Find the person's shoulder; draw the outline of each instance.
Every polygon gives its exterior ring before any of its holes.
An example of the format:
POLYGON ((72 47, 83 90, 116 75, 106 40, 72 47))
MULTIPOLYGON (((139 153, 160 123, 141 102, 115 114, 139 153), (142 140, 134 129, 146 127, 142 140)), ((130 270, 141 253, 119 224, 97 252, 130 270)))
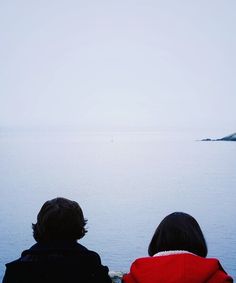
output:
POLYGON ((18 265, 20 261, 20 259, 15 259, 17 260, 14 260, 5 264, 6 267, 9 268, 13 267, 18 265))
POLYGON ((228 274, 227 273, 224 269, 219 260, 215 258, 206 258, 208 261, 215 265, 216 269, 214 276, 212 278, 212 282, 233 282, 233 278, 228 274))
POLYGON ((76 248, 78 251, 86 253, 91 255, 98 256, 98 253, 92 250, 91 250, 83 245, 79 243, 76 243, 76 248))
POLYGON ((77 244, 77 249, 80 253, 80 254, 90 258, 92 259, 96 262, 101 263, 101 259, 99 254, 96 252, 92 250, 91 250, 84 246, 78 243, 77 244))
POLYGON ((132 262, 131 267, 131 269, 135 267, 135 268, 139 267, 138 268, 141 266, 143 267, 147 265, 148 266, 154 262, 155 262, 156 259, 153 257, 141 257, 136 259, 132 262))

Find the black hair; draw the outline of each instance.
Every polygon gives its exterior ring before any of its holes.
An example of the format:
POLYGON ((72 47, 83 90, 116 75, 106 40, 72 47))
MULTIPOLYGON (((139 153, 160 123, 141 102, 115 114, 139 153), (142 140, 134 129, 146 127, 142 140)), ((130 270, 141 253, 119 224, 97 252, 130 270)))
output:
POLYGON ((184 250, 206 258, 208 252, 206 242, 204 236, 200 227, 196 220, 190 215, 182 212, 174 212, 164 218, 158 226, 155 232, 149 245, 148 252, 151 257, 158 252, 176 250, 184 250))
POLYGON ((77 202, 64 198, 59 197, 45 202, 39 212, 37 218, 37 223, 32 225, 33 232, 33 236, 36 242, 61 241, 75 241, 83 237, 87 231, 85 227, 87 220, 84 218, 82 209, 77 202))

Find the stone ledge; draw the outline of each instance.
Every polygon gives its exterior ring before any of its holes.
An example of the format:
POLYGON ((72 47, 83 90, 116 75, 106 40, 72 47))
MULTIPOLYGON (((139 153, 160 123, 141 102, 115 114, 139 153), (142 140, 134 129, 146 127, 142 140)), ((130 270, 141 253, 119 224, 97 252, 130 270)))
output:
POLYGON ((122 278, 124 273, 122 272, 111 271, 110 270, 109 275, 111 278, 113 283, 121 283, 122 278))

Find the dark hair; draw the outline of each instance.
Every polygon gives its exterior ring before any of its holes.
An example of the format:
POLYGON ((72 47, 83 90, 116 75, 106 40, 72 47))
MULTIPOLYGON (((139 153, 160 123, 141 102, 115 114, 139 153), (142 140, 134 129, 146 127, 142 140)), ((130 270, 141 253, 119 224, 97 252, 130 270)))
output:
POLYGON ((83 237, 87 231, 85 227, 87 220, 84 218, 82 210, 77 202, 64 198, 59 197, 48 201, 44 203, 38 214, 37 219, 37 223, 32 225, 33 231, 33 235, 34 239, 38 242, 43 242, 63 240, 77 240, 83 237))
POLYGON ((174 212, 163 219, 157 228, 155 232, 149 245, 148 252, 150 256, 162 251, 179 250, 185 250, 200 256, 205 257, 207 256, 207 247, 205 239, 200 227, 196 220, 188 214, 181 212, 174 212))

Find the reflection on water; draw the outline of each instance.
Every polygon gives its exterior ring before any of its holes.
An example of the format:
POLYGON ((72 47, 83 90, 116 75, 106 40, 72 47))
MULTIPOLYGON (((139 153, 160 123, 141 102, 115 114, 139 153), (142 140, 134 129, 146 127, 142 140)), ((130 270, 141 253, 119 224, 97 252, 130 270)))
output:
POLYGON ((165 133, 81 133, 17 133, 7 132, 0 135, 0 151, 1 165, 0 169, 1 185, 0 212, 1 218, 0 225, 1 235, 0 248, 1 252, 0 273, 4 273, 4 263, 17 258, 22 250, 33 244, 31 225, 36 219, 37 212, 45 200, 60 196, 74 199, 80 203, 88 220, 88 233, 81 243, 101 254, 104 263, 112 270, 127 271, 132 261, 137 257, 147 255, 147 247, 153 232, 162 218, 173 211, 184 211, 193 215, 201 225, 207 240, 210 256, 219 258, 226 271, 236 278, 236 268, 234 262, 236 251, 236 228, 235 223, 236 177, 235 172, 236 164, 235 143, 207 143, 195 141, 196 137, 180 134, 176 135, 165 133))

